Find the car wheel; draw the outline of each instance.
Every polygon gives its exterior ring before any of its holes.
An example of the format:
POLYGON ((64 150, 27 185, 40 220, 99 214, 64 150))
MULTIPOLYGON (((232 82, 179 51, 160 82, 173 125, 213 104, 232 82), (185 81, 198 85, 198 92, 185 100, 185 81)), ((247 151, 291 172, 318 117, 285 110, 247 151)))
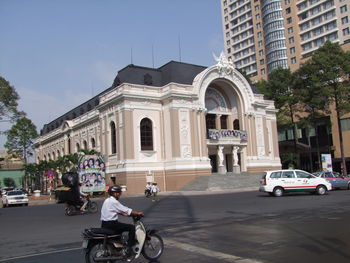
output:
POLYGON ((281 197, 284 193, 283 189, 280 187, 275 187, 273 191, 273 195, 276 197, 281 197))
POLYGON ((327 190, 325 186, 321 185, 316 188, 316 192, 318 195, 322 195, 326 194, 327 190))

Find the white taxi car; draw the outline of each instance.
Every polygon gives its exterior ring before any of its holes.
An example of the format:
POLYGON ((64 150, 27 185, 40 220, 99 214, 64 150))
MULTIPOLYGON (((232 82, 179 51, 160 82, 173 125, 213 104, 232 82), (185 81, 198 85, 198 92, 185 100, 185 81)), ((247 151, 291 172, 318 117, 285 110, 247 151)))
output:
POLYGON ((3 193, 2 199, 3 207, 8 207, 12 205, 23 205, 28 206, 29 201, 27 196, 28 195, 22 192, 24 191, 18 190, 11 190, 13 191, 9 191, 4 194, 3 193))
POLYGON ((285 193, 292 192, 314 192, 320 195, 324 195, 328 191, 332 190, 332 185, 326 180, 322 178, 317 177, 311 174, 301 170, 278 170, 274 171, 269 171, 265 172, 260 182, 259 192, 266 192, 277 197, 281 196, 285 193))

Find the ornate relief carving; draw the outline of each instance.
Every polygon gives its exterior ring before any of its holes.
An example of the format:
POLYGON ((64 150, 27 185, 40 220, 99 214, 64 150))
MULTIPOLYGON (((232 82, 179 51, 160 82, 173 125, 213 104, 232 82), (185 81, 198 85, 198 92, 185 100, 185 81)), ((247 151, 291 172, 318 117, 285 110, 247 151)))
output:
POLYGON ((228 75, 231 75, 233 71, 234 67, 234 65, 232 61, 226 58, 226 57, 224 53, 225 52, 221 52, 220 56, 218 57, 215 56, 215 54, 213 54, 215 60, 218 62, 216 66, 220 74, 224 73, 228 75))
POLYGON ((184 145, 181 147, 182 157, 185 158, 192 158, 192 154, 190 145, 184 145))

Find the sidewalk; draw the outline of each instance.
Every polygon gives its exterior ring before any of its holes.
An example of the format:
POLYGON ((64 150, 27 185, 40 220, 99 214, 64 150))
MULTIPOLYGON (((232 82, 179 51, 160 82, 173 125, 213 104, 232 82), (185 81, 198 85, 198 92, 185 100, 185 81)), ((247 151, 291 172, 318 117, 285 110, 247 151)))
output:
POLYGON ((38 197, 32 196, 28 196, 29 202, 29 206, 40 205, 50 204, 54 204, 56 203, 55 196, 53 195, 41 195, 38 197))
MULTIPOLYGON (((221 194, 243 192, 250 191, 258 191, 259 183, 260 178, 261 180, 261 174, 249 174, 245 173, 239 174, 228 174, 230 173, 224 175, 214 174, 210 176, 205 176, 197 178, 188 184, 178 191, 172 191, 160 192, 159 195, 162 196, 181 195, 183 196, 200 195, 221 194)), ((39 197, 29 196, 29 206, 55 204, 56 202, 54 195, 42 195, 39 197)), ((139 194, 126 195, 125 197, 137 197, 145 195, 141 193, 139 194)), ((106 197, 103 196, 99 197, 95 197, 92 199, 98 199, 102 200, 106 197)), ((1 201, 0 203, 0 207, 2 207, 1 201)))

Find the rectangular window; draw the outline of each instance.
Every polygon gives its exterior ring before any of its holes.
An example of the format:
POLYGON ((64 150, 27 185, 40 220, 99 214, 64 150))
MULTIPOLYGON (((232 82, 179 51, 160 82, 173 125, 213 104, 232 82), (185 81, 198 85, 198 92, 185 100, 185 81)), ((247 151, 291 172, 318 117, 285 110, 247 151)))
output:
POLYGON ((292 57, 291 59, 291 63, 294 64, 297 62, 296 57, 292 57))
POLYGON ((292 38, 289 38, 289 43, 291 43, 289 44, 294 43, 294 37, 290 37, 292 38))
POLYGON ((350 129, 350 118, 344 118, 346 119, 341 119, 341 129, 344 133, 344 131, 349 131, 350 129))
POLYGON ((261 59, 260 61, 260 65, 263 65, 264 63, 264 59, 261 59))
POLYGON ((342 30, 343 32, 344 37, 345 36, 350 34, 350 32, 349 28, 346 28, 342 30))
POLYGON ((261 69, 261 75, 264 75, 265 73, 265 69, 261 69))
POLYGON ((292 18, 290 17, 288 18, 287 19, 287 23, 290 24, 292 23, 292 18))
POLYGON ((295 51, 295 47, 291 47, 290 50, 290 54, 294 54, 296 50, 295 51))
POLYGON ((227 115, 223 115, 220 117, 221 129, 227 129, 227 115))
POLYGON ((294 33, 293 32, 293 27, 289 27, 288 30, 288 34, 294 33))
POLYGON ((207 129, 216 129, 216 115, 212 114, 207 114, 206 117, 206 125, 207 129))
POLYGON ((343 25, 344 24, 348 23, 348 16, 344 17, 341 19, 343 25))
POLYGON ((340 8, 341 13, 343 13, 347 12, 347 5, 345 5, 341 7, 340 8))
POLYGON ((291 12, 291 8, 289 6, 286 10, 286 14, 290 14, 291 12))

